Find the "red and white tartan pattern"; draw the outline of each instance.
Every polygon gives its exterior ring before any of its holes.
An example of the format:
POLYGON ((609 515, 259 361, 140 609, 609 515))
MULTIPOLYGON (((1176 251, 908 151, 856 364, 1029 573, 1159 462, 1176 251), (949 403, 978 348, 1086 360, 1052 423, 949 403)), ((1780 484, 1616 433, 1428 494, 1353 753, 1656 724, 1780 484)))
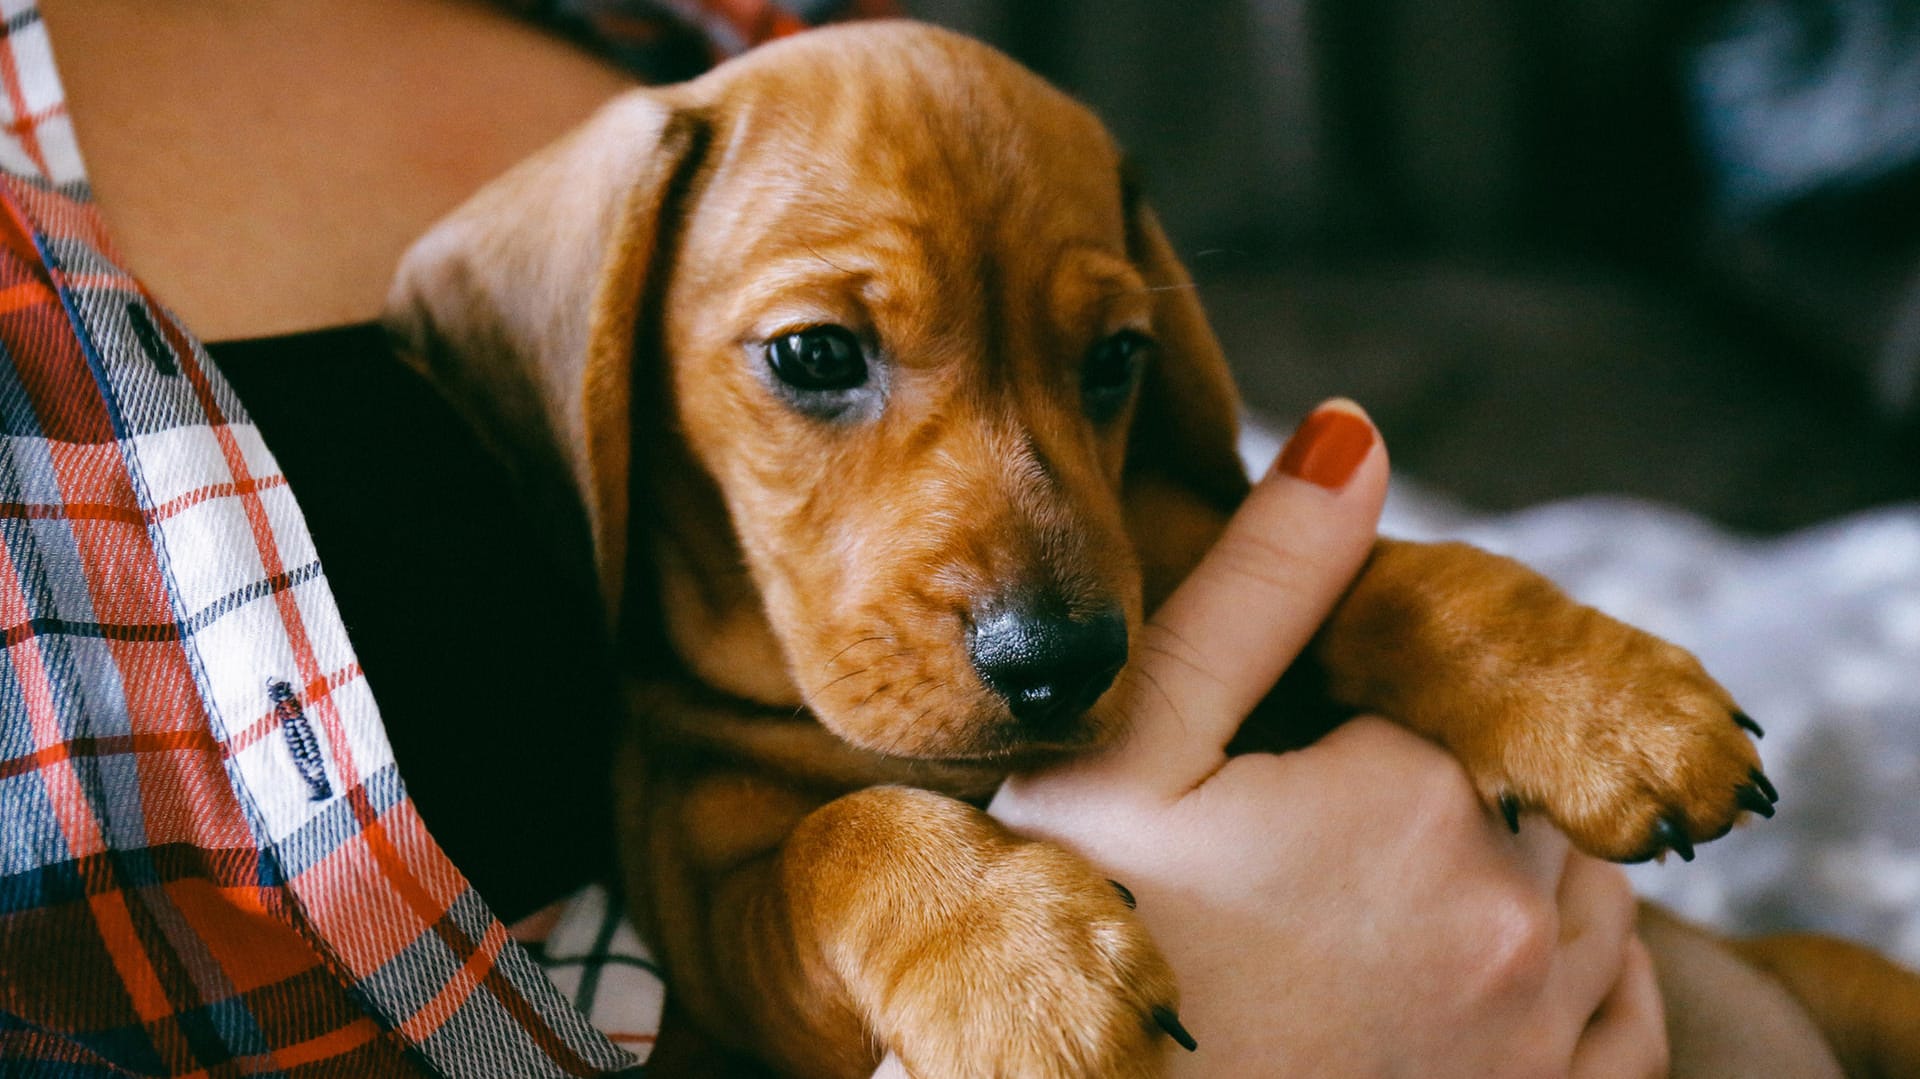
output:
MULTIPOLYGON (((0 0, 0 356, 0 930, 0 1072, 81 1075, 589 1076, 634 1067, 650 1046, 662 998, 657 972, 602 890, 590 890, 531 926, 562 994, 427 835, 397 773, 377 708, 344 631, 299 508, 273 458, 198 342, 118 264, 90 196, 46 34, 32 0, 0 0), (569 1001, 578 1000, 622 1045, 601 1034, 569 1001)), ((722 54, 801 27, 801 20, 762 0, 609 4, 590 1, 592 27, 644 46, 650 15, 690 19, 722 54)), ((889 5, 855 0, 820 6, 872 14, 889 5)))
POLYGON ((0 581, 0 822, 0 1058, 73 1074, 595 1075, 634 1065, 554 988, 428 837, 396 773, 377 709, 345 635, 300 513, 278 467, 201 348, 116 262, 87 193, 44 29, 32 5, 7 6, 0 66, 8 113, 0 180, 0 581))

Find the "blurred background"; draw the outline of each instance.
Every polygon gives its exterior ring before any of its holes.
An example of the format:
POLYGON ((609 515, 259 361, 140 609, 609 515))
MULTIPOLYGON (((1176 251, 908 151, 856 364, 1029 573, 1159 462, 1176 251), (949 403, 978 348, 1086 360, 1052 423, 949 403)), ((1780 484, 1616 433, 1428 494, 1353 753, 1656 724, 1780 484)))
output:
POLYGON ((1402 472, 1485 511, 1599 491, 1639 495, 1693 510, 1743 532, 1773 533, 1920 493, 1920 0, 1206 0, 904 0, 909 13, 989 40, 1095 107, 1129 150, 1201 289, 1251 406, 1287 424, 1328 394, 1352 395, 1375 412, 1402 472))

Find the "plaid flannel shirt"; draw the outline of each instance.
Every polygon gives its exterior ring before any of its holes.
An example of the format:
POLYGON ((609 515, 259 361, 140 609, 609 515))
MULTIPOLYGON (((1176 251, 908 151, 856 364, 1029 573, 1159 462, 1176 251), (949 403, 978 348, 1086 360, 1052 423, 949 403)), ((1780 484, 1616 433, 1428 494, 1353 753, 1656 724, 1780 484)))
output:
MULTIPOLYGON (((193 336, 119 265, 91 198, 44 27, 31 0, 0 0, 0 355, 0 835, 0 1075, 579 1076, 633 1069, 651 1044, 663 994, 643 950, 601 888, 523 922, 523 948, 432 841, 409 799, 294 496, 241 406, 193 336)), ((828 16, 881 13, 886 1, 778 6, 765 0, 539 0, 526 11, 596 40, 638 69, 697 38, 703 63, 828 16)))

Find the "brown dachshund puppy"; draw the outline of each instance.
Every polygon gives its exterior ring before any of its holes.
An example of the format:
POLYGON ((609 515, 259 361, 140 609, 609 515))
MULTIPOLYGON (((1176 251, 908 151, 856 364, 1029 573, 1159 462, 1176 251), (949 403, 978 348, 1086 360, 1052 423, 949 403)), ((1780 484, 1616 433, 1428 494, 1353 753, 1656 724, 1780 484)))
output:
MULTIPOLYGON (((1178 1000, 1173 976, 1112 886, 1077 856, 1011 835, 977 808, 1009 769, 1111 739, 1124 719, 1104 703, 1142 617, 1196 561, 1247 487, 1235 450, 1235 391, 1189 282, 1104 128, 1087 111, 986 46, 923 26, 873 24, 806 34, 749 54, 690 84, 634 93, 479 195, 416 245, 399 273, 391 316, 406 349, 528 475, 530 488, 590 537, 609 604, 630 650, 636 727, 619 768, 627 895, 685 1010, 711 1035, 800 1076, 862 1076, 890 1048, 919 1076, 1144 1077, 1162 1073, 1165 1041, 1150 1016, 1178 1000)), ((1462 546, 1381 542, 1301 669, 1332 702, 1391 715, 1457 753, 1491 808, 1545 812, 1585 850, 1621 861, 1690 850, 1774 799, 1736 705, 1687 653, 1572 602, 1523 566, 1462 546)))

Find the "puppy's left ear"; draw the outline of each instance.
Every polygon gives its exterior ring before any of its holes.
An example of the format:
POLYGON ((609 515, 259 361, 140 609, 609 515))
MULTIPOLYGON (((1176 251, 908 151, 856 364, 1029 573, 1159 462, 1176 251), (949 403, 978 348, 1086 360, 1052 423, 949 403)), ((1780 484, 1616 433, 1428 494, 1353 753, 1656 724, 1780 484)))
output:
POLYGON ((1136 197, 1127 197, 1129 253, 1154 293, 1153 328, 1159 349, 1144 378, 1130 436, 1124 489, 1128 525, 1143 568, 1148 609, 1155 607, 1201 558, 1249 488, 1237 450, 1238 397, 1226 359, 1202 309, 1194 285, 1151 209, 1136 197))
POLYGON ((610 619, 617 614, 626 554, 634 374, 637 336, 645 307, 661 292, 676 207, 701 158, 708 128, 703 119, 643 89, 614 100, 576 131, 503 175, 431 229, 404 256, 388 298, 386 321, 399 351, 447 396, 492 447, 519 472, 534 511, 557 524, 568 519, 586 527, 610 619))

